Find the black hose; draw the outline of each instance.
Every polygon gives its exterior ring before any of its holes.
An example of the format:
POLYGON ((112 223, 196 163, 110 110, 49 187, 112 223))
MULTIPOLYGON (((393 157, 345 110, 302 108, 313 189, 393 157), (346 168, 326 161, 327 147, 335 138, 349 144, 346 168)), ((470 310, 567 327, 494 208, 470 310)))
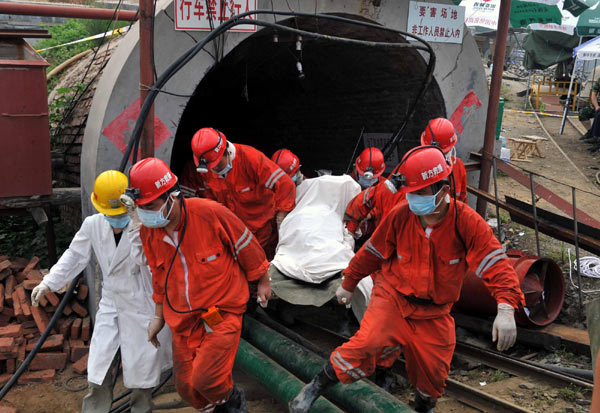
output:
MULTIPOLYGON (((109 413, 121 413, 131 410, 129 405, 130 401, 129 399, 110 409, 109 413)), ((152 390, 152 396, 154 396, 164 385, 171 378, 173 374, 173 370, 171 368, 166 375, 163 377, 159 384, 152 390)), ((122 394, 117 398, 113 400, 113 404, 114 403, 122 398, 126 396, 126 392, 128 394, 132 393, 130 389, 122 394)))
POLYGON ((18 380, 19 378, 28 367, 30 363, 38 352, 49 335, 58 319, 61 317, 64 309, 72 295, 79 280, 82 277, 83 273, 81 273, 75 277, 71 283, 66 293, 63 297, 56 311, 52 317, 46 329, 42 334, 35 346, 18 369, 0 391, 0 400, 2 400, 7 393, 18 380))
MULTIPOLYGON (((384 148, 384 155, 388 154, 399 143, 398 139, 416 110, 416 104, 422 97, 426 91, 431 81, 435 64, 435 55, 431 45, 419 37, 407 32, 378 25, 337 16, 320 14, 266 10, 258 10, 238 15, 227 21, 209 33, 205 39, 198 43, 173 62, 158 78, 155 85, 150 90, 141 108, 119 168, 123 172, 134 147, 138 147, 144 123, 158 94, 171 77, 183 67, 210 42, 223 33, 238 25, 249 24, 276 29, 314 38, 351 44, 358 44, 372 47, 395 48, 409 48, 426 51, 429 55, 429 59, 425 78, 421 89, 407 116, 392 138, 384 148), (411 38, 423 44, 422 46, 408 43, 395 43, 366 41, 319 34, 289 27, 274 23, 249 19, 244 17, 260 14, 318 18, 343 22, 398 34, 411 38)), ((132 163, 137 162, 137 150, 133 152, 132 163)))

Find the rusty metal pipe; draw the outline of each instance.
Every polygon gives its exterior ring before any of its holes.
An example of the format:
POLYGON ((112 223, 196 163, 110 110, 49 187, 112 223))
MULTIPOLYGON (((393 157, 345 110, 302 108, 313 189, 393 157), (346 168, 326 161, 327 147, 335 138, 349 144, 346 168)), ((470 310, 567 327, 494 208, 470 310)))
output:
POLYGON ((136 11, 126 10, 119 10, 116 14, 113 9, 79 7, 65 6, 54 6, 38 4, 30 4, 16 3, 0 2, 0 14, 17 15, 30 15, 37 16, 60 17, 90 19, 111 20, 115 14, 114 20, 127 21, 135 21, 138 17, 136 11))
MULTIPOLYGON (((494 148, 495 132, 497 121, 500 94, 507 39, 511 5, 511 0, 501 0, 495 46, 492 75, 490 85, 490 89, 482 155, 479 188, 488 193, 494 148)), ((487 206, 487 202, 483 198, 478 198, 476 210, 481 216, 485 218, 487 206)))
MULTIPOLYGON (((516 250, 506 251, 510 261, 518 276, 521 289, 525 297, 525 307, 519 308, 515 314, 516 322, 522 326, 544 326, 553 322, 559 314, 564 301, 565 290, 563 273, 558 265, 549 258, 542 258, 516 250)), ((455 305, 458 310, 469 313, 496 315, 497 305, 495 300, 491 295, 481 279, 469 271, 464 281, 460 299, 455 305)))
MULTIPOLYGON (((153 26, 152 20, 154 11, 153 0, 139 0, 140 20, 140 107, 143 103, 149 93, 149 89, 154 85, 154 72, 152 62, 153 46, 151 41, 153 26)), ((145 120, 140 143, 141 154, 141 158, 154 157, 154 106, 152 106, 145 120)))

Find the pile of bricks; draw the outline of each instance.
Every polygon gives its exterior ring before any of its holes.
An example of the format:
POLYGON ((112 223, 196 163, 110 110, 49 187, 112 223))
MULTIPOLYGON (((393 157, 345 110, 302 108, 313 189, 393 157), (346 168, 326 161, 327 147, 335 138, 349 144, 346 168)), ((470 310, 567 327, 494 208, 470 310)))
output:
MULTIPOLYGON (((39 269, 39 258, 34 257, 30 260, 0 255, 0 385, 4 385, 24 360, 27 354, 32 350, 47 327, 61 300, 61 294, 50 292, 41 299, 38 308, 31 305, 31 292, 40 282, 47 271, 39 269)), ((18 384, 27 384, 53 381, 57 371, 64 369, 69 361, 73 363, 73 370, 80 374, 86 374, 89 343, 91 336, 91 322, 87 307, 88 286, 80 282, 74 295, 66 306, 61 317, 37 354, 30 364, 27 371, 20 376, 18 384)))

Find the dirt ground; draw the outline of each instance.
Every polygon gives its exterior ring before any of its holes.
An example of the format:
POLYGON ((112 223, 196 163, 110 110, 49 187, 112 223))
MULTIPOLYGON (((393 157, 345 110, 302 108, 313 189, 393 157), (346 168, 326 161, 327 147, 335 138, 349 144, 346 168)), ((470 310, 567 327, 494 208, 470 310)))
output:
MULTIPOLYGON (((559 134, 560 118, 543 117, 542 122, 556 142, 583 174, 585 179, 550 140, 541 143, 540 148, 545 158, 532 158, 531 162, 512 162, 514 166, 528 170, 565 184, 559 184, 548 179, 536 177, 536 181, 541 183, 568 201, 571 199, 571 185, 583 190, 577 192, 578 207, 594 218, 600 220, 599 196, 600 186, 595 183, 595 175, 600 169, 599 155, 589 153, 585 144, 578 140, 580 132, 567 122, 563 136, 559 134)), ((550 388, 521 378, 511 377, 496 370, 477 367, 470 369, 454 367, 450 377, 523 406, 535 412, 589 412, 589 407, 585 405, 590 395, 573 388, 560 389, 550 388)), ((5 399, 23 412, 39 413, 52 412, 78 412, 86 390, 72 391, 69 387, 85 386, 85 378, 76 376, 69 367, 58 375, 54 383, 22 386, 15 386, 5 399)), ((579 307, 577 290, 571 286, 568 276, 567 248, 574 254, 573 246, 541 235, 541 255, 550 257, 559 263, 565 272, 567 289, 565 304, 558 321, 565 324, 585 329, 585 316, 579 307)), ((507 110, 504 114, 502 136, 518 138, 524 135, 546 136, 532 114, 511 113, 507 110)), ((248 410, 253 413, 282 412, 287 410, 258 386, 246 377, 241 379, 248 394, 248 410)), ((510 222, 507 213, 501 213, 501 221, 510 240, 509 247, 523 249, 535 254, 535 238, 532 230, 510 222)), ((561 350, 554 353, 541 352, 534 360, 580 368, 591 368, 589 357, 580 357, 561 350)), ((532 199, 529 190, 504 174, 498 177, 499 196, 509 195, 529 203, 532 199)), ((503 95, 507 99, 505 109, 523 109, 524 98, 517 97, 516 93, 526 88, 526 80, 519 82, 506 79, 503 83, 503 95)), ((442 397, 435 412, 442 413, 475 411, 448 397, 442 397)), ((400 385, 396 390, 397 395, 406 402, 412 397, 411 390, 400 385)), ((566 215, 541 198, 537 206, 562 215, 566 215)), ((600 280, 586 279, 583 286, 587 289, 600 289, 600 280)), ((115 396, 125 390, 120 379, 115 390, 115 396)), ((190 408, 163 411, 184 413, 194 411, 190 408)), ((584 299, 589 300, 600 294, 585 294, 584 299)), ((519 348, 514 352, 527 354, 529 349, 519 348)), ((491 216, 495 214, 494 208, 490 205, 491 216)), ((166 391, 174 391, 171 385, 166 391)))

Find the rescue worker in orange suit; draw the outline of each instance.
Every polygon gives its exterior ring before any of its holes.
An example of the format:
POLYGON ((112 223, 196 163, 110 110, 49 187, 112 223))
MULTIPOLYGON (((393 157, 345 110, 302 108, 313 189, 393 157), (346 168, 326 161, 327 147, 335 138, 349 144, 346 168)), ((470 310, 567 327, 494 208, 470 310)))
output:
POLYGON ((202 128, 194 134, 191 142, 195 165, 188 164, 184 172, 183 185, 199 196, 215 200, 224 205, 236 214, 247 226, 271 259, 274 254, 276 233, 273 229, 274 218, 278 228, 285 217, 295 206, 295 194, 296 188, 290 177, 261 152, 249 146, 228 142, 224 134, 212 128, 202 128))
POLYGON ((435 118, 429 122, 425 130, 421 135, 421 145, 425 146, 432 145, 439 146, 452 166, 452 170, 455 183, 455 191, 457 200, 467 203, 467 181, 466 170, 463 161, 456 156, 456 144, 458 140, 454 127, 448 119, 442 118, 435 118))
POLYGON ((233 383, 232 370, 241 332, 242 318, 249 297, 248 282, 258 280, 258 300, 265 306, 271 294, 267 260, 263 251, 253 234, 229 209, 212 200, 197 198, 185 200, 180 193, 177 178, 163 161, 155 158, 146 158, 133 166, 130 172, 130 188, 127 192, 137 206, 137 213, 142 224, 140 236, 153 277, 153 299, 156 304, 155 316, 148 328, 148 340, 158 347, 157 335, 167 322, 172 331, 173 357, 176 388, 181 397, 201 412, 247 412, 244 392, 233 383))
POLYGON ((272 155, 271 160, 285 172, 292 180, 296 186, 300 185, 304 180, 304 176, 300 170, 301 165, 298 157, 288 149, 279 149, 272 155))
POLYGON ((378 149, 374 147, 368 147, 362 151, 355 161, 355 165, 351 174, 352 178, 356 180, 360 185, 362 189, 365 189, 371 187, 380 182, 385 180, 382 176, 385 170, 385 163, 383 153, 378 149))
POLYGON ((357 283, 364 277, 380 269, 382 274, 375 278, 371 299, 358 332, 346 343, 334 350, 326 366, 290 403, 290 412, 308 412, 315 399, 329 387, 339 381, 346 384, 370 376, 374 371, 376 364, 391 366, 400 353, 404 353, 409 378, 415 388, 415 411, 420 412, 431 412, 444 389, 455 344, 454 321, 450 314, 451 306, 457 301, 468 268, 481 278, 498 303, 498 312, 493 325, 492 338, 500 352, 509 348, 516 342, 516 327, 513 310, 524 303, 517 276, 500 244, 485 221, 467 205, 459 201, 449 199, 451 169, 440 148, 430 146, 414 148, 405 155, 393 182, 406 194, 407 202, 399 205, 386 216, 371 238, 357 253, 343 272, 345 278, 336 293, 339 303, 349 303, 357 283))
MULTIPOLYGON (((362 235, 360 231, 360 224, 372 214, 372 210, 380 211, 375 222, 375 226, 399 203, 405 199, 405 194, 401 191, 397 191, 387 180, 385 185, 379 185, 365 189, 350 201, 346 209, 345 216, 347 222, 345 227, 359 239, 362 235)), ((456 157, 456 150, 457 136, 451 122, 444 118, 437 118, 430 121, 421 136, 421 144, 425 146, 430 145, 439 146, 446 155, 447 159, 451 164, 456 190, 456 196, 459 201, 467 203, 467 187, 466 170, 464 164, 460 158, 456 157)))
MULTIPOLYGON (((357 157, 354 168, 351 175, 360 185, 363 190, 360 194, 370 193, 379 186, 379 183, 386 180, 382 175, 385 170, 385 163, 383 153, 378 149, 374 147, 368 147, 357 157)), ((352 209, 347 209, 344 219, 348 229, 356 239, 367 239, 376 227, 381 218, 381 209, 373 207, 360 219, 356 216, 359 212, 352 209)))

